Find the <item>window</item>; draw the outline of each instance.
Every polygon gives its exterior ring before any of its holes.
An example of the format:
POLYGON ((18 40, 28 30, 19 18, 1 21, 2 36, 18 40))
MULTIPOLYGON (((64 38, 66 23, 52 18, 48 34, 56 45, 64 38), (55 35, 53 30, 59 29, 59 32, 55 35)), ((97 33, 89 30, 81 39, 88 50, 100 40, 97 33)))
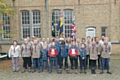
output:
POLYGON ((54 20, 55 32, 56 30, 55 36, 58 36, 59 35, 57 31, 57 28, 58 22, 60 18, 60 10, 55 10, 53 11, 54 13, 54 20))
POLYGON ((32 12, 33 18, 32 17, 33 21, 33 27, 32 25, 33 31, 33 35, 40 38, 41 37, 40 32, 41 34, 40 21, 40 11, 34 11, 32 12))
POLYGON ((11 17, 7 16, 7 14, 3 14, 3 22, 5 23, 3 27, 2 28, 5 32, 4 34, 3 32, 2 39, 10 39, 10 18, 11 17))
POLYGON ((101 30, 101 36, 107 36, 107 27, 102 27, 101 30))
POLYGON ((65 33, 65 37, 71 37, 71 35, 72 29, 71 28, 72 24, 73 12, 72 10, 65 10, 64 13, 64 21, 65 33))
POLYGON ((30 16, 29 11, 22 11, 22 36, 23 38, 30 37, 30 16))
POLYGON ((22 22, 21 20, 22 24, 22 38, 31 37, 31 36, 35 36, 40 38, 41 36, 41 29, 40 22, 41 24, 40 19, 40 11, 23 11, 21 12, 22 16, 22 22))

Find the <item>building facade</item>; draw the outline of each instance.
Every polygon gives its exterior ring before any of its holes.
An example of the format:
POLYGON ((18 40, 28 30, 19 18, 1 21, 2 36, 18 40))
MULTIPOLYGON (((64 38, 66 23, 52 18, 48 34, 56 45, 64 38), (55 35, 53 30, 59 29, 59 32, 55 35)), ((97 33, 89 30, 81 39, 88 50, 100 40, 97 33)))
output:
MULTIPOLYGON (((46 5, 46 0, 15 0, 14 5, 14 7, 13 4, 12 0, 2 0, 5 1, 10 6, 15 8, 16 12, 16 14, 12 17, 8 17, 4 20, 6 23, 2 29, 6 31, 8 33, 13 34, 15 34, 10 37, 3 34, 0 37, 0 42, 1 46, 0 47, 2 52, 7 52, 12 41, 12 40, 16 39, 20 41, 25 38, 29 36, 29 37, 34 36, 41 38, 44 37, 49 37, 51 36, 52 24, 52 13, 54 13, 54 26, 57 27, 57 24, 59 20, 60 14, 61 12, 63 15, 64 23, 64 32, 66 37, 70 37, 71 35, 71 29, 73 16, 75 16, 76 28, 77 31, 76 36, 82 38, 88 36, 96 36, 100 37, 103 35, 109 37, 110 41, 112 42, 113 48, 113 53, 120 53, 120 49, 119 51, 120 45, 120 21, 120 0, 48 0, 48 5, 46 5)), ((6 15, 5 15, 3 16, 8 16, 6 15)), ((57 36, 57 31, 56 34, 57 36)))

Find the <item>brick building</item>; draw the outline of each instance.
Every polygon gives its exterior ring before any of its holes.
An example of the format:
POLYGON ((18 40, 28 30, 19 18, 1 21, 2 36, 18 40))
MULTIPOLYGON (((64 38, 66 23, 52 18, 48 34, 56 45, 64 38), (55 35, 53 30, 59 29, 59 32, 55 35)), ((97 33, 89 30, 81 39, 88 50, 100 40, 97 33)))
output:
POLYGON ((77 32, 76 37, 80 37, 80 38, 88 36, 88 35, 93 36, 97 36, 99 37, 103 35, 108 36, 110 40, 113 44, 113 52, 117 54, 120 52, 120 35, 120 0, 48 0, 48 9, 47 9, 45 0, 15 0, 14 5, 14 7, 13 4, 12 0, 2 0, 4 1, 9 5, 12 7, 12 5, 16 10, 16 15, 10 18, 8 17, 4 20, 7 22, 2 29, 6 30, 9 34, 9 32, 15 35, 10 38, 9 36, 5 36, 4 34, 0 36, 0 41, 1 47, 0 45, 1 51, 7 52, 11 43, 13 39, 16 39, 20 41, 21 42, 23 38, 27 37, 28 36, 46 37, 50 37, 51 35, 52 12, 54 12, 55 21, 54 26, 57 26, 57 22, 58 22, 61 11, 63 13, 64 23, 64 28, 65 36, 67 37, 71 36, 71 28, 73 15, 74 16, 77 18, 75 19, 77 32))

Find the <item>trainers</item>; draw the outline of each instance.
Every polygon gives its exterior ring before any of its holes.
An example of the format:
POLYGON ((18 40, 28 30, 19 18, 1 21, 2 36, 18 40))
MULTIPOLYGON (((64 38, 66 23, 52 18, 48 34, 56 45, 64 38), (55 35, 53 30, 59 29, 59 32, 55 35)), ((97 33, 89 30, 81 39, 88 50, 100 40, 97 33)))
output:
POLYGON ((22 73, 26 72, 25 71, 25 68, 23 68, 22 73))
POLYGON ((32 73, 36 72, 35 68, 32 72, 32 73))
POLYGON ((87 73, 85 69, 84 72, 85 75, 87 73))
POLYGON ((108 74, 113 74, 111 72, 107 71, 108 74))
POLYGON ((80 73, 82 73, 82 70, 80 70, 80 73))
POLYGON ((103 72, 103 71, 99 73, 101 74, 105 73, 103 72))
POLYGON ((38 73, 42 72, 40 71, 42 70, 38 70, 38 73))
POLYGON ((61 74, 60 73, 57 69, 57 74, 61 74))
POLYGON ((28 72, 31 72, 31 68, 29 66, 28 68, 28 72))
POLYGON ((15 72, 17 71, 13 69, 13 72, 15 72))
POLYGON ((68 68, 66 70, 67 75, 68 74, 70 73, 70 72, 68 68))
POLYGON ((52 73, 52 71, 49 71, 49 73, 52 73))
POLYGON ((76 75, 78 73, 76 69, 75 72, 76 75))

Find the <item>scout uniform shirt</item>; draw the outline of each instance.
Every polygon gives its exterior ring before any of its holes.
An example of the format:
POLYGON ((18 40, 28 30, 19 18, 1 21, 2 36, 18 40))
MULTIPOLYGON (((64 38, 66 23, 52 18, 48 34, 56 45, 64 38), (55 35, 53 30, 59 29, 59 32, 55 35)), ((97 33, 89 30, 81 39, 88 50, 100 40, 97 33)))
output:
POLYGON ((85 55, 89 55, 90 53, 91 42, 88 42, 87 40, 86 44, 86 48, 87 54, 85 55))
POLYGON ((60 56, 64 58, 64 57, 68 57, 68 49, 66 45, 65 46, 61 46, 60 49, 60 56))
POLYGON ((95 44, 91 44, 90 49, 90 59, 93 60, 97 60, 98 58, 98 46, 95 44))
POLYGON ((20 55, 20 50, 21 50, 19 45, 16 46, 12 45, 9 50, 9 51, 8 55, 9 53, 9 57, 19 57, 20 55))
POLYGON ((40 58, 41 46, 40 44, 36 44, 32 45, 32 58, 40 58))
POLYGON ((106 44, 104 43, 101 48, 102 54, 101 52, 101 57, 104 58, 109 58, 112 50, 112 47, 110 43, 109 42, 106 44))
POLYGON ((42 49, 41 52, 41 56, 43 61, 44 61, 48 60, 48 50, 46 49, 42 49))
POLYGON ((31 57, 31 44, 22 44, 21 49, 21 53, 22 57, 31 57))

